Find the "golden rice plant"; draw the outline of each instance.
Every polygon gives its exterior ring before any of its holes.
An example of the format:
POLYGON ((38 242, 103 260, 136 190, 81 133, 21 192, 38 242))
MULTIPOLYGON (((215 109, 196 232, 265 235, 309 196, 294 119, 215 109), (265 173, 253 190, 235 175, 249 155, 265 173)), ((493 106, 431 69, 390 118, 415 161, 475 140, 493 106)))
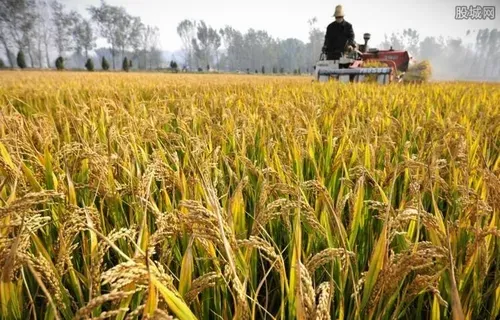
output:
POLYGON ((345 85, 334 82, 319 85, 301 77, 262 77, 235 75, 104 74, 20 72, 0 72, 0 319, 434 319, 497 319, 500 315, 500 88, 499 84, 437 83, 380 86, 373 83, 345 85))
POLYGON ((407 71, 403 76, 403 78, 402 78, 404 82, 409 82, 420 83, 428 81, 431 78, 432 74, 432 70, 430 62, 428 60, 424 60, 413 65, 410 65, 407 71))

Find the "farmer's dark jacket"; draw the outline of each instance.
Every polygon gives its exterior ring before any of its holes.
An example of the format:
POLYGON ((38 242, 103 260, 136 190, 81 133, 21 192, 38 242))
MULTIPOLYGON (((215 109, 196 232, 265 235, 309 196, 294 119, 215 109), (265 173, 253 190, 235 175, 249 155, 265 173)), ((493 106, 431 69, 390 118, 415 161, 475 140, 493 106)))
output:
POLYGON ((350 45, 354 47, 356 45, 354 40, 355 36, 352 25, 344 20, 340 23, 335 21, 328 25, 327 30, 325 36, 324 47, 326 47, 327 56, 335 52, 343 52, 347 42, 349 46, 350 45))

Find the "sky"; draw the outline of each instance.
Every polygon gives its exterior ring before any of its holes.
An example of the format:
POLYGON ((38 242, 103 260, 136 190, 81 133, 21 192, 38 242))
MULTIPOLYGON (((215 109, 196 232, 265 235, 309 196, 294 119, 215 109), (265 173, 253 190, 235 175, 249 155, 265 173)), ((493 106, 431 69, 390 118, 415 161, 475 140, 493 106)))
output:
MULTIPOLYGON (((371 46, 376 45, 384 40, 384 34, 401 31, 406 28, 417 29, 422 40, 425 36, 464 37, 467 29, 474 30, 485 28, 500 28, 500 0, 385 0, 381 1, 367 0, 354 0, 337 2, 321 0, 199 0, 105 0, 109 4, 124 7, 130 14, 141 17, 144 23, 158 26, 160 30, 162 49, 170 51, 180 50, 182 43, 176 31, 177 26, 182 19, 204 20, 207 24, 217 29, 229 25, 244 33, 250 28, 265 30, 274 38, 296 38, 306 42, 308 38, 308 20, 314 17, 318 20, 317 26, 324 31, 332 19, 336 4, 344 5, 345 20, 352 23, 358 44, 363 42, 363 33, 370 33, 372 37, 370 41, 371 46), (455 20, 456 6, 468 6, 470 5, 495 6, 495 20, 455 20)), ((99 5, 101 0, 59 0, 67 9, 76 10, 84 15, 88 15, 86 8, 90 5, 99 5)))

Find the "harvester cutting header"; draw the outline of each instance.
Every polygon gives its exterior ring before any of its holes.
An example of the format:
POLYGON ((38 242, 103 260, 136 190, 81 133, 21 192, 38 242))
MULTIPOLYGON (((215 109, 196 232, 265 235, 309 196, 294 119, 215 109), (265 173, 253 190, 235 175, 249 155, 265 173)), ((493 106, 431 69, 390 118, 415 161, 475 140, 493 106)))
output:
POLYGON ((360 82, 368 78, 375 78, 378 83, 385 84, 395 81, 400 82, 404 80, 417 81, 422 81, 427 79, 430 75, 430 67, 427 62, 416 64, 410 54, 404 50, 394 50, 392 47, 386 51, 368 47, 368 42, 370 38, 370 33, 363 34, 364 44, 358 46, 353 38, 355 37, 352 25, 344 19, 344 11, 341 5, 338 5, 335 10, 335 21, 328 25, 321 56, 315 66, 314 76, 317 81, 322 82, 326 82, 333 78, 343 82, 360 82))

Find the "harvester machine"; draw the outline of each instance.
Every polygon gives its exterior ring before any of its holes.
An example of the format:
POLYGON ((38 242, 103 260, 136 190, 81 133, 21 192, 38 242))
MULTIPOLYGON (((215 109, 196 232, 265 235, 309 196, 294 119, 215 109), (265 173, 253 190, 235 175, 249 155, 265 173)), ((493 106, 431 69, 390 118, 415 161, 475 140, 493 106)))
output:
POLYGON ((381 84, 386 84, 394 81, 401 82, 405 73, 413 62, 413 59, 407 51, 395 50, 392 47, 387 50, 383 50, 368 48, 369 33, 365 33, 363 37, 365 42, 364 45, 359 45, 359 49, 352 50, 351 52, 342 52, 339 60, 327 60, 326 54, 322 53, 319 60, 314 67, 314 77, 316 81, 322 82, 326 82, 333 78, 342 82, 361 82, 368 79, 372 79, 381 84))

